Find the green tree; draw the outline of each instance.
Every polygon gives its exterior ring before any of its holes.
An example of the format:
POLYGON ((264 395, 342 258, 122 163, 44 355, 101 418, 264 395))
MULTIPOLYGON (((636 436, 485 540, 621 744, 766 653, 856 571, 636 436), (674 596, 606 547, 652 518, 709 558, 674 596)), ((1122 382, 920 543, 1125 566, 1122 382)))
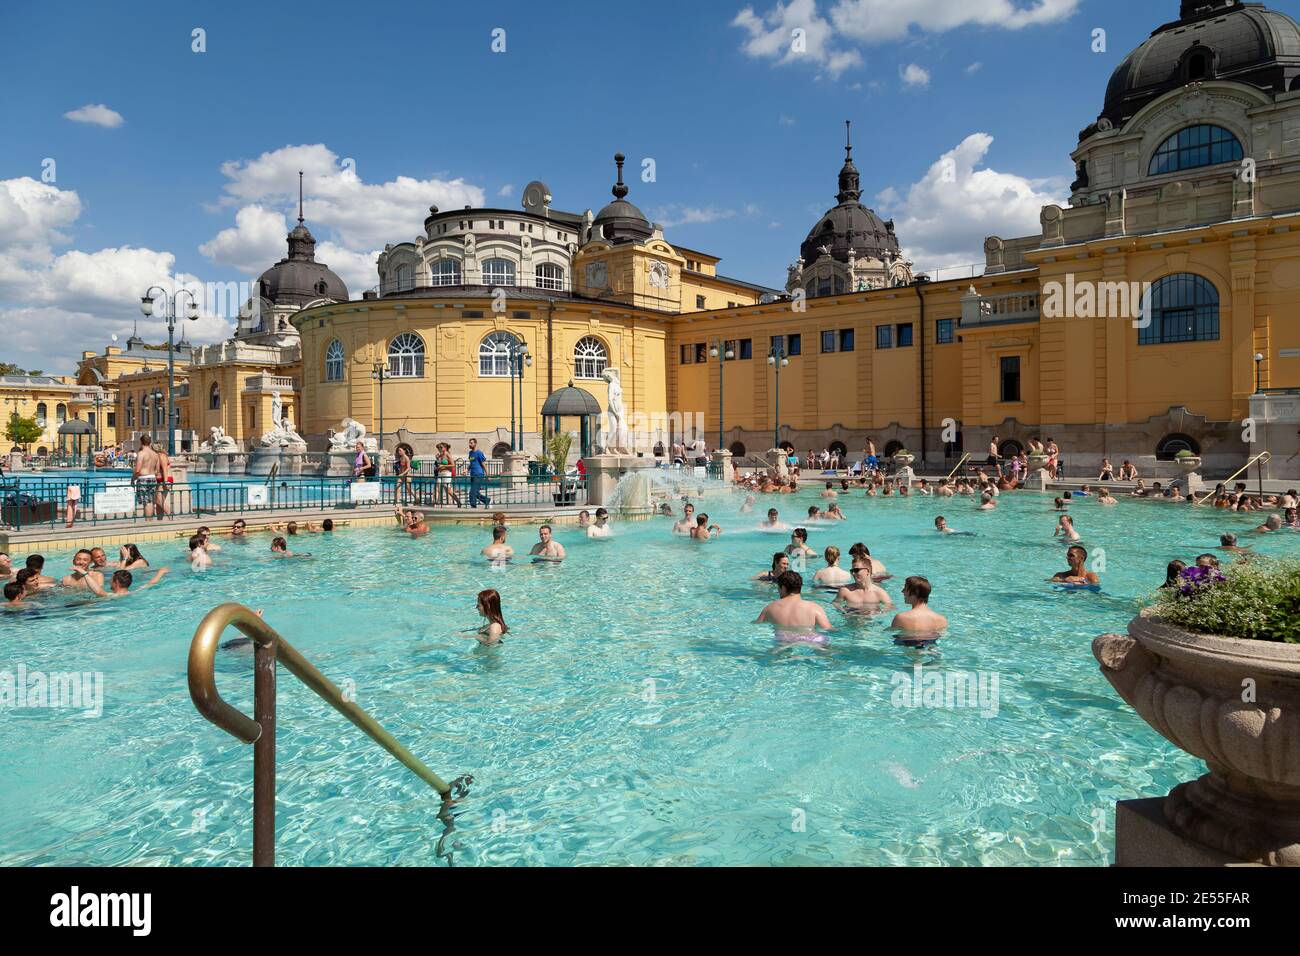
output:
POLYGON ((28 375, 37 376, 43 374, 41 370, 25 370, 16 364, 4 362, 0 362, 0 375, 13 375, 17 376, 28 375))
POLYGON ((6 439, 14 444, 25 448, 40 439, 44 431, 34 418, 25 418, 15 415, 7 422, 4 434, 6 439))

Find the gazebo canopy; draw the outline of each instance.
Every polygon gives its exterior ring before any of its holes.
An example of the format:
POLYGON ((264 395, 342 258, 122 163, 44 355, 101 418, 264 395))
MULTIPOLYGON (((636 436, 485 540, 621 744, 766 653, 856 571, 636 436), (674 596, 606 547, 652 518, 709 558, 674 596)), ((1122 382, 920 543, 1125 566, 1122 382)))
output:
POLYGON ((93 430, 88 422, 78 419, 71 419, 62 424, 58 429, 58 435, 62 436, 71 435, 90 435, 93 430))
POLYGON ((548 397, 542 407, 541 414, 545 417, 579 417, 592 416, 599 417, 603 411, 597 399, 588 392, 575 386, 571 381, 568 386, 557 390, 548 397))

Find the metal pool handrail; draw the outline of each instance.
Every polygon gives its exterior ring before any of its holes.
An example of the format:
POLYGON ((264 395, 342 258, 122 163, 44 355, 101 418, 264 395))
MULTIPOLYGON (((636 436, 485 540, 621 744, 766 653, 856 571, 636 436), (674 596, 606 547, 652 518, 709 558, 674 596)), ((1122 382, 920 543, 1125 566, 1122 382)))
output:
POLYGON ((959 461, 955 468, 947 475, 947 480, 951 480, 954 475, 958 472, 965 463, 971 457, 971 453, 967 452, 963 456, 959 461))
POLYGON ((210 611, 198 626, 188 655, 188 683, 192 701, 202 716, 243 743, 254 744, 254 801, 253 866, 274 866, 276 687, 276 665, 279 661, 294 676, 440 794, 444 801, 450 799, 452 788, 389 734, 376 720, 349 699, 255 612, 244 606, 229 602, 210 611), (253 641, 255 652, 254 719, 223 701, 215 682, 215 657, 222 634, 232 625, 253 641))
MULTIPOLYGON (((1247 464, 1227 478, 1222 482, 1225 486, 1249 470, 1250 467, 1256 463, 1265 464, 1271 461, 1272 456, 1270 451, 1264 451, 1247 462, 1247 464)), ((1198 501, 1194 502, 1199 505, 1203 503, 1215 494, 1211 491, 1198 501)))

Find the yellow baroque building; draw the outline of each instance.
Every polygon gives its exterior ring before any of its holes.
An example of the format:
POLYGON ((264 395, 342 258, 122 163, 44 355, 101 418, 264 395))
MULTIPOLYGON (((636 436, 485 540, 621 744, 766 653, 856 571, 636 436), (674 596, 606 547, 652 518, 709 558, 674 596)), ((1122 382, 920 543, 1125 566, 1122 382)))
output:
POLYGON ((511 417, 521 419, 525 449, 535 450, 546 428, 539 411, 548 394, 572 381, 607 406, 605 368, 617 370, 630 414, 703 416, 708 445, 760 454, 774 444, 858 453, 871 438, 884 453, 904 446, 931 464, 954 461, 965 451, 983 457, 995 437, 1005 455, 1037 436, 1060 443, 1071 474, 1085 475, 1104 459, 1133 461, 1149 476, 1184 449, 1200 455, 1211 472, 1233 469, 1257 451, 1272 450, 1274 474, 1300 474, 1300 98, 1300 27, 1282 13, 1220 0, 1194 0, 1127 57, 1111 76, 1101 111, 1070 152, 1077 171, 1068 204, 1045 206, 1035 235, 986 240, 984 274, 972 280, 934 281, 913 273, 894 228, 861 203, 860 177, 848 146, 835 205, 813 225, 781 292, 717 275, 717 259, 673 244, 629 202, 620 167, 613 202, 593 216, 554 211, 544 183, 528 186, 521 211, 432 209, 417 240, 388 247, 378 261, 379 285, 360 299, 307 306, 289 318, 301 337, 301 430, 315 442, 349 417, 378 432, 391 444, 399 436, 427 454, 436 442, 475 436, 499 453, 509 446, 511 417), (514 384, 510 356, 526 349, 531 360, 514 384))

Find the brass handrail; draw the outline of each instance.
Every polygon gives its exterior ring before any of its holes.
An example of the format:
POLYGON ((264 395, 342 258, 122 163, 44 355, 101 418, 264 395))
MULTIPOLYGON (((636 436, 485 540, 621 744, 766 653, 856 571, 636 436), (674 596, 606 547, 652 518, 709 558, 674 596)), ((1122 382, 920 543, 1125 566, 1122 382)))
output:
POLYGON ((188 684, 194 706, 205 718, 243 743, 256 745, 254 763, 254 865, 274 865, 275 664, 280 662, 294 676, 447 800, 451 797, 451 787, 412 754, 357 704, 346 699, 342 691, 302 656, 260 616, 245 606, 229 602, 210 611, 198 626, 188 655, 188 684), (255 649, 255 720, 225 702, 215 684, 215 657, 222 634, 232 625, 252 641, 255 649))
MULTIPOLYGON (((1270 451, 1264 451, 1247 462, 1247 464, 1220 483, 1225 486, 1246 472, 1256 463, 1265 464, 1270 462, 1272 457, 1270 451)), ((1211 491, 1198 501, 1194 502, 1198 505, 1202 504, 1215 494, 1211 491)))
POLYGON ((957 473, 965 463, 971 457, 971 453, 966 452, 955 467, 948 475, 946 480, 951 480, 953 476, 957 473))

